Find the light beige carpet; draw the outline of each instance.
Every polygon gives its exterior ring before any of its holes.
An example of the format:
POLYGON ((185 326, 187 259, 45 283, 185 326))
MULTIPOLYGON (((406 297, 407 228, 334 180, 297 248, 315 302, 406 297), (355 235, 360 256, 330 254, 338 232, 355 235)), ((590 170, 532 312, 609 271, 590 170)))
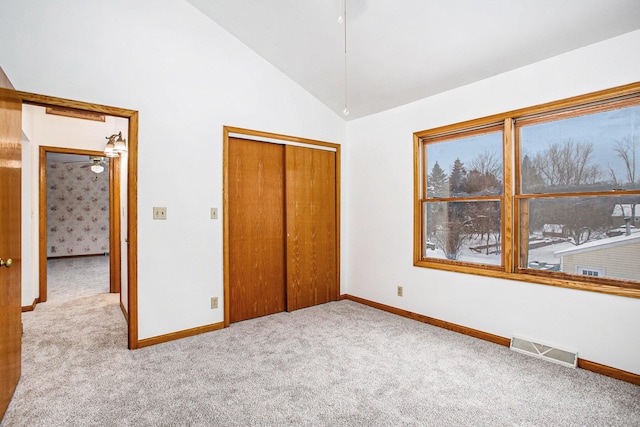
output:
POLYGON ((126 326, 118 304, 118 296, 94 291, 79 291, 77 296, 39 305, 34 312, 25 313, 23 377, 1 426, 431 426, 640 426, 640 387, 579 369, 575 370, 515 353, 509 349, 369 308, 348 300, 237 323, 226 329, 134 351, 126 350, 126 326))

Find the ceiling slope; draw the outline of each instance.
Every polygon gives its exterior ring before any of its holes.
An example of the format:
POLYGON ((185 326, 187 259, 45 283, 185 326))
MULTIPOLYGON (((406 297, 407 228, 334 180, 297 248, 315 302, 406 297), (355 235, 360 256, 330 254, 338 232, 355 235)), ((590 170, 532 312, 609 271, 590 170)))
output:
POLYGON ((345 105, 344 28, 338 21, 341 5, 347 3, 347 103, 351 114, 344 119, 353 119, 389 109, 520 67, 635 30, 640 29, 640 0, 395 0, 187 0, 194 6, 280 70, 341 116, 345 105))

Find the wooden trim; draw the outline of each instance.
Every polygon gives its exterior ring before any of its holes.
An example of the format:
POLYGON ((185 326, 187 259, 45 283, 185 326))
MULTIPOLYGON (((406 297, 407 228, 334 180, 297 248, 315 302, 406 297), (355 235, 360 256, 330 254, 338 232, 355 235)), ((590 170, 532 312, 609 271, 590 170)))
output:
MULTIPOLYGON (((44 95, 21 91, 17 91, 18 94, 22 99, 24 103, 46 107, 56 106, 74 109, 82 111, 86 111, 100 113, 116 117, 128 118, 137 113, 137 111, 91 103, 44 95)), ((129 139, 131 139, 131 134, 129 134, 129 139)))
MULTIPOLYGON (((343 294, 340 299, 345 299, 365 305, 407 318, 480 339, 504 346, 510 347, 510 339, 505 337, 470 328, 430 317, 394 307, 351 295, 343 294)), ((587 370, 633 384, 640 385, 640 375, 586 360, 578 358, 578 367, 587 370)))
POLYGON ((640 94, 640 82, 629 84, 587 94, 559 100, 520 109, 510 111, 467 121, 443 126, 413 133, 419 138, 430 137, 437 135, 446 135, 459 132, 464 129, 472 129, 485 126, 489 126, 493 123, 503 121, 509 118, 527 117, 539 114, 549 113, 575 107, 579 105, 583 105, 605 101, 612 98, 621 98, 640 94))
POLYGON ((68 108, 52 107, 46 107, 46 114, 57 115, 72 118, 82 119, 96 121, 105 122, 106 118, 105 114, 101 114, 85 111, 68 108))
POLYGON ((223 288, 224 310, 224 319, 223 323, 225 328, 230 326, 230 305, 229 301, 230 289, 230 277, 229 279, 230 263, 229 235, 230 231, 229 222, 230 217, 228 213, 229 209, 229 129, 223 126, 223 288))
POLYGON ((481 118, 476 125, 469 127, 459 127, 457 124, 450 126, 451 130, 444 133, 436 132, 438 129, 429 130, 421 132, 420 139, 422 143, 429 144, 452 140, 453 139, 464 139, 490 133, 495 133, 502 132, 504 128, 504 121, 507 119, 502 119, 498 121, 494 121, 484 120, 488 118, 481 118))
POLYGON ((587 360, 578 358, 578 366, 579 368, 587 370, 603 375, 634 384, 640 386, 640 375, 626 371, 611 367, 587 360))
MULTIPOLYGON (((435 266, 449 266, 456 269, 451 271, 462 271, 456 268, 462 269, 467 268, 469 273, 475 268, 484 270, 486 269, 504 272, 505 268, 501 265, 476 263, 468 261, 463 261, 426 257, 422 259, 420 259, 413 265, 425 267, 427 263, 432 268, 439 268, 435 266)), ((444 270, 449 268, 443 267, 444 270)))
POLYGON ((336 148, 335 157, 335 219, 336 233, 335 237, 336 241, 336 287, 334 296, 336 300, 340 297, 341 289, 340 277, 341 267, 340 269, 341 263, 340 262, 341 258, 340 254, 341 242, 341 186, 341 152, 339 144, 336 148))
POLYGON ((138 226, 138 150, 138 112, 133 110, 129 116, 128 142, 127 191, 127 238, 128 284, 127 288, 128 292, 128 313, 129 327, 128 332, 130 349, 138 348, 138 236, 137 232, 138 226))
POLYGON ((47 222, 47 211, 46 190, 47 186, 46 171, 46 150, 40 146, 39 157, 39 230, 39 293, 38 297, 41 302, 47 302, 47 230, 46 226, 47 222))
POLYGON ((522 248, 528 248, 529 244, 530 206, 529 199, 523 200, 516 200, 514 204, 515 228, 514 238, 515 256, 517 260, 511 271, 516 271, 523 266, 528 266, 528 250, 522 250, 522 248))
POLYGON ((247 139, 252 139, 251 136, 259 138, 266 138, 297 143, 334 148, 339 150, 341 145, 333 143, 293 136, 286 135, 253 130, 228 126, 224 126, 224 136, 228 138, 229 133, 240 134, 247 136, 247 139))
POLYGON ((503 140, 503 185, 504 197, 502 201, 501 212, 502 217, 501 230, 502 249, 501 262, 507 272, 513 272, 513 258, 514 254, 513 250, 514 246, 513 242, 514 232, 513 202, 514 185, 513 178, 514 158, 513 121, 510 119, 504 119, 503 140))
POLYGON ((120 207, 120 157, 116 158, 110 158, 109 163, 109 220, 110 224, 109 229, 110 263, 110 293, 119 293, 121 286, 121 230, 120 207))
POLYGON ((640 298, 640 288, 631 288, 619 286, 582 282, 569 279, 560 279, 552 277, 542 276, 531 274, 518 273, 518 268, 515 273, 506 272, 501 269, 489 269, 484 265, 473 266, 421 260, 413 264, 416 266, 448 271, 465 274, 472 274, 478 276, 484 276, 516 281, 553 286, 577 290, 594 292, 634 298, 640 298))
POLYGON ((640 290, 640 284, 631 280, 617 279, 609 277, 595 277, 556 271, 550 271, 538 270, 519 266, 515 268, 515 272, 520 274, 541 277, 551 277, 559 280, 578 281, 585 284, 594 285, 605 285, 620 288, 640 290))
POLYGON ((422 259, 424 233, 422 215, 422 199, 427 195, 420 193, 426 192, 422 187, 422 183, 426 182, 425 162, 423 146, 418 136, 414 133, 413 140, 414 186, 413 192, 414 194, 414 232, 413 247, 414 265, 422 259))
POLYGON ((597 191, 585 192, 587 191, 565 193, 567 192, 549 193, 530 193, 518 194, 513 197, 516 199, 534 199, 557 198, 567 198, 590 197, 608 197, 625 196, 629 195, 634 196, 640 194, 640 190, 605 190, 603 191, 597 191))
POLYGON ((433 197, 425 199, 419 200, 422 202, 463 202, 488 201, 497 201, 502 202, 505 196, 503 195, 491 195, 489 196, 471 196, 449 197, 433 197))
MULTIPOLYGON (((127 230, 128 240, 128 303, 129 307, 128 342, 130 350, 138 347, 138 311, 137 288, 138 284, 137 253, 138 242, 137 233, 137 220, 138 210, 137 201, 138 179, 138 111, 89 103, 25 92, 17 91, 23 103, 53 107, 63 107, 86 111, 101 113, 117 117, 127 118, 129 122, 128 135, 128 180, 127 184, 128 190, 127 214, 128 218, 127 230)), ((42 270, 42 258, 41 260, 41 272, 42 270)))
POLYGON ((22 312, 27 312, 34 311, 36 306, 40 301, 39 298, 35 298, 32 304, 27 306, 22 306, 22 312))
POLYGON ((637 100, 632 96, 628 96, 617 100, 613 99, 605 99, 595 103, 585 105, 581 103, 563 110, 540 113, 536 115, 527 117, 520 117, 517 121, 518 127, 555 121, 608 111, 632 106, 637 104, 637 100))
POLYGON ((142 348, 167 342, 180 339, 218 330, 225 328, 223 321, 218 323, 212 324, 175 332, 154 337, 142 339, 138 341, 138 348, 142 348))
POLYGON ((510 339, 478 330, 466 327, 416 313, 410 311, 387 305, 351 295, 347 294, 343 297, 348 300, 404 317, 463 334, 505 346, 510 346, 510 339))
POLYGON ((341 174, 341 145, 322 141, 292 136, 239 128, 228 126, 223 126, 223 248, 223 269, 224 327, 230 326, 229 283, 229 276, 228 274, 230 266, 229 255, 229 198, 228 190, 229 176, 229 135, 233 133, 246 136, 246 139, 255 140, 261 143, 260 138, 267 138, 281 141, 286 144, 286 142, 305 144, 312 148, 314 146, 325 147, 335 149, 336 179, 336 274, 336 282, 335 299, 340 298, 340 278, 340 206, 341 184, 340 180, 341 174))
POLYGON ((124 317, 127 322, 129 321, 128 313, 127 312, 126 308, 123 303, 121 299, 120 301, 120 307, 124 317))

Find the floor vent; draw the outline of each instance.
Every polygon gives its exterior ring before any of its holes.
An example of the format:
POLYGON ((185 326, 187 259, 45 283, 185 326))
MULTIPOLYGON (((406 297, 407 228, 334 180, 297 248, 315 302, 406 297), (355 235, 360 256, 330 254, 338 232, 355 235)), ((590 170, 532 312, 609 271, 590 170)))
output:
POLYGON ((511 350, 563 365, 574 368, 577 366, 578 353, 574 351, 570 351, 524 339, 522 338, 512 337, 510 346, 511 350))

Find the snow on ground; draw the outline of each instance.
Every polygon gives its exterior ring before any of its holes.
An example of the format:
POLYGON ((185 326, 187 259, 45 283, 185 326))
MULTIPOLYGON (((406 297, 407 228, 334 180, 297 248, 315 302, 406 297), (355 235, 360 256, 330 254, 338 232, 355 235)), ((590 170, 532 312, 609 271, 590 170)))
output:
POLYGON ((560 241, 550 245, 530 250, 528 254, 528 259, 530 263, 536 261, 540 263, 543 262, 550 264, 560 264, 560 258, 554 256, 554 252, 575 247, 575 245, 570 242, 564 241, 560 241))
MULTIPOLYGON (((561 250, 576 247, 572 243, 565 241, 556 241, 552 244, 546 246, 530 250, 528 258, 530 262, 535 262, 551 264, 560 264, 560 258, 554 256, 554 252, 561 250)), ((495 253, 487 255, 483 253, 479 253, 472 251, 468 248, 463 248, 460 253, 458 261, 492 265, 501 265, 501 255, 495 253)), ((427 249, 425 255, 430 258, 442 259, 446 259, 444 252, 440 249, 427 249)))

